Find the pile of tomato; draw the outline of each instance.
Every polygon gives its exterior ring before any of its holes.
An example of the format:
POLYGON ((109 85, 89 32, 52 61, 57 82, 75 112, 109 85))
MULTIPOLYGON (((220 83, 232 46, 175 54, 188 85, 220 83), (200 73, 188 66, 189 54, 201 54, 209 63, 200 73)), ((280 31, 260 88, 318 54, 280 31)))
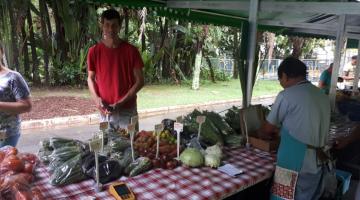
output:
POLYGON ((14 147, 8 146, 0 148, 0 199, 19 200, 41 200, 45 199, 42 195, 40 191, 35 187, 31 187, 31 185, 34 181, 34 170, 39 161, 36 155, 28 153, 18 153, 18 150, 14 147))

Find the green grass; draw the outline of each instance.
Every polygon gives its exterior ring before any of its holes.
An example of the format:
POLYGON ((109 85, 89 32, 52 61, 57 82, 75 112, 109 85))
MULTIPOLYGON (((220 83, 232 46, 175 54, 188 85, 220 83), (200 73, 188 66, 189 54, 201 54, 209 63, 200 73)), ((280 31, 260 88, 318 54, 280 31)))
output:
MULTIPOLYGON (((190 85, 175 86, 175 85, 170 86, 168 85, 155 85, 145 86, 141 91, 138 96, 138 105, 139 109, 151 108, 155 108, 164 106, 179 105, 191 104, 196 103, 203 103, 213 101, 224 100, 237 99, 241 99, 241 89, 239 80, 232 80, 230 81, 213 83, 209 83, 201 84, 199 90, 192 90, 190 85)), ((280 86, 277 81, 259 81, 254 88, 254 97, 273 94, 277 94, 280 90, 280 86)))
MULTIPOLYGON (((146 85, 138 94, 138 108, 141 109, 154 108, 177 105, 183 105, 197 103, 202 103, 214 101, 236 99, 241 99, 241 89, 239 80, 232 80, 223 82, 218 81, 217 83, 206 82, 200 83, 200 90, 192 90, 189 84, 180 85, 180 86, 166 84, 160 85, 146 85)), ((83 89, 68 88, 36 89, 32 89, 32 97, 51 96, 75 96, 89 98, 90 96, 87 88, 83 89)), ((278 81, 260 80, 255 84, 253 96, 256 97, 267 95, 277 94, 281 89, 278 81)))

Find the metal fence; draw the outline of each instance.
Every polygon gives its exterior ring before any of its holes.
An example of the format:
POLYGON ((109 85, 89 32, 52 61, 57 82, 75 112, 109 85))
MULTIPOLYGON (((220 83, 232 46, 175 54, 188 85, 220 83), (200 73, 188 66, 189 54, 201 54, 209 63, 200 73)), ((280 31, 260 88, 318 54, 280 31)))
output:
MULTIPOLYGON (((332 61, 333 60, 319 59, 303 59, 302 61, 306 64, 308 73, 307 78, 311 81, 318 81, 322 71, 324 71, 329 65, 332 61)), ((269 80, 277 79, 277 70, 282 60, 280 59, 270 59, 272 60, 265 59, 261 64, 260 62, 261 65, 258 72, 258 78, 263 79, 271 79, 269 80)))
MULTIPOLYGON (((225 73, 226 75, 231 76, 233 74, 234 66, 234 59, 222 58, 210 58, 210 61, 213 67, 217 70, 225 73)), ((208 67, 208 65, 207 63, 203 58, 202 63, 203 67, 208 67)))
MULTIPOLYGON (((260 60, 258 71, 258 79, 275 80, 277 79, 277 70, 282 60, 280 59, 266 59, 264 60, 260 60)), ((326 69, 332 61, 327 59, 303 59, 302 61, 305 63, 308 69, 308 74, 307 78, 311 81, 318 81, 322 71, 326 69)), ((214 68, 227 74, 228 75, 232 75, 234 67, 234 59, 220 58, 209 58, 214 68)), ((204 59, 203 61, 203 67, 208 67, 204 59)))

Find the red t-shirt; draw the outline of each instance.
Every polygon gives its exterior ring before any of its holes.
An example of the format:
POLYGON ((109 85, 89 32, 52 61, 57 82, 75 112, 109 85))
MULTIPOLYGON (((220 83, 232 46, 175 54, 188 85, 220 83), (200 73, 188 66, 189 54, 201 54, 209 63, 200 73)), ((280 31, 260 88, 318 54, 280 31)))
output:
MULTIPOLYGON (((137 48, 133 46, 126 42, 121 42, 117 48, 109 48, 105 46, 102 42, 101 42, 89 48, 87 60, 88 70, 95 72, 96 85, 95 86, 96 91, 103 101, 109 104, 115 103, 125 96, 126 94, 135 83, 135 78, 133 72, 134 68, 139 68, 140 70, 143 66, 143 62, 137 48)), ((123 108, 133 108, 136 104, 136 97, 131 99, 124 104, 123 108)))

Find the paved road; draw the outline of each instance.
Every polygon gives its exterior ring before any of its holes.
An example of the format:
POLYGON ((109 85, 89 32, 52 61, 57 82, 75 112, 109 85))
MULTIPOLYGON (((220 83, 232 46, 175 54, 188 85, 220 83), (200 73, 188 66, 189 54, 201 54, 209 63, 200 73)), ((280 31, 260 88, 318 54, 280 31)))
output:
MULTIPOLYGON (((36 153, 39 148, 39 142, 45 138, 54 137, 63 137, 84 140, 90 139, 92 135, 98 131, 98 125, 83 125, 79 126, 65 127, 60 128, 40 129, 35 129, 23 130, 17 148, 22 152, 29 152, 36 153)), ((170 112, 166 114, 160 115, 139 120, 139 130, 154 130, 154 125, 160 123, 163 119, 167 118, 174 119, 178 116, 185 115, 189 112, 170 112)), ((240 106, 236 104, 229 104, 227 105, 222 105, 202 107, 201 109, 212 110, 218 112, 224 111, 234 105, 240 106)), ((252 102, 255 104, 260 103, 265 104, 270 104, 273 102, 273 98, 267 98, 257 102, 252 102)))

